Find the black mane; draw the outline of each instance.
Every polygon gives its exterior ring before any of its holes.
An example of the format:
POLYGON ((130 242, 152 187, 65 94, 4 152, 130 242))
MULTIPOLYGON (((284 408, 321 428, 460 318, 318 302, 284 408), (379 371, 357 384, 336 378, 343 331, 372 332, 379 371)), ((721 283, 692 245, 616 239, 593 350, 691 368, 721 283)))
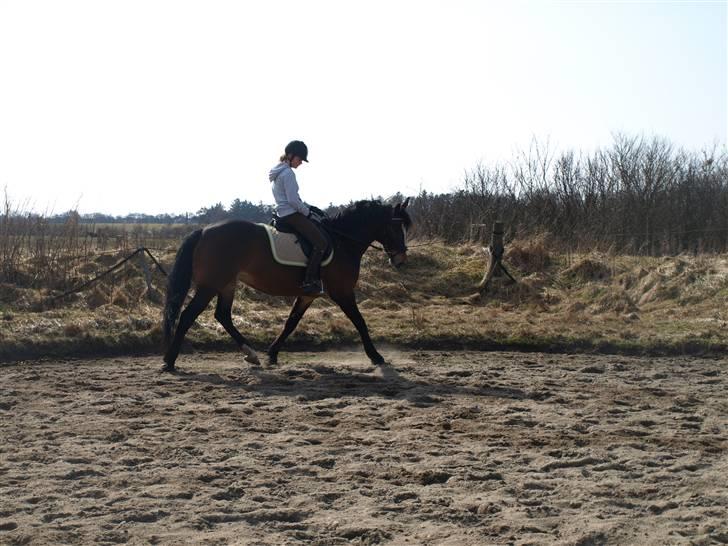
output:
MULTIPOLYGON (((385 223, 392 218, 394 207, 383 203, 379 200, 362 200, 349 205, 333 217, 330 221, 332 226, 343 231, 352 232, 359 229, 363 226, 375 223, 380 224, 385 223)), ((411 219, 405 210, 401 210, 400 215, 407 229, 411 224, 411 219)))

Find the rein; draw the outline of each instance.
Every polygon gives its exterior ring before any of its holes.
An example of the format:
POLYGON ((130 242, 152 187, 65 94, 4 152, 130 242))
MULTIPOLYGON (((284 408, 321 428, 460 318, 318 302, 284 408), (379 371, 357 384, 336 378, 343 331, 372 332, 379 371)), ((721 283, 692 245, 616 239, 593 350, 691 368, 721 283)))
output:
MULTIPOLYGON (((324 229, 341 236, 352 241, 357 242, 365 246, 384 251, 385 253, 389 254, 386 249, 373 243, 366 243, 351 236, 334 228, 327 224, 324 229)), ((426 247, 431 246, 438 243, 435 241, 430 241, 426 242, 417 243, 412 245, 407 245, 407 249, 413 248, 426 247)))
POLYGON ((364 246, 373 248, 379 250, 381 250, 389 254, 384 247, 378 246, 373 243, 375 242, 367 243, 349 235, 335 228, 329 224, 323 228, 333 233, 341 236, 345 238, 358 243, 364 246))
MULTIPOLYGON (((383 251, 389 255, 389 253, 384 247, 376 245, 374 242, 370 243, 365 242, 355 238, 341 231, 336 229, 329 225, 326 225, 324 229, 341 236, 352 241, 356 242, 368 247, 383 251)), ((437 242, 433 241, 419 243, 412 245, 407 245, 407 249, 412 248, 425 247, 434 245, 437 242)))

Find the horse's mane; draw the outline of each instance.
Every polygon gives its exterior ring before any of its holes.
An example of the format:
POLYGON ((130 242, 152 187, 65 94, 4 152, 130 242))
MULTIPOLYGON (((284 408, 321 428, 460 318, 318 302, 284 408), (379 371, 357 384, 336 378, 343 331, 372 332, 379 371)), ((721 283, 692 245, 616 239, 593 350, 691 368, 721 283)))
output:
MULTIPOLYGON (((390 205, 384 204, 379 200, 361 200, 347 206, 333 217, 330 221, 332 226, 338 229, 350 232, 370 223, 383 223, 389 220, 392 216, 394 207, 390 205)), ((411 224, 411 220, 405 209, 401 210, 400 215, 404 224, 408 229, 411 224)))

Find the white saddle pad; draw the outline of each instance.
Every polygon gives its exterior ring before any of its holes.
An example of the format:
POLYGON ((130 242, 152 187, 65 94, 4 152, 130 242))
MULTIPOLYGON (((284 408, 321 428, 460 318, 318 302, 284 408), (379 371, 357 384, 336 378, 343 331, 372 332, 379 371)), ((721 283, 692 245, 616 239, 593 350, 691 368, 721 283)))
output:
MULTIPOLYGON (((283 233, 277 230, 268 224, 264 224, 260 223, 259 225, 265 228, 267 234, 269 239, 273 256, 276 262, 285 265, 306 267, 307 263, 307 259, 298 241, 298 236, 290 233, 283 233)), ((321 263, 322 267, 327 265, 333 260, 333 248, 321 263)))

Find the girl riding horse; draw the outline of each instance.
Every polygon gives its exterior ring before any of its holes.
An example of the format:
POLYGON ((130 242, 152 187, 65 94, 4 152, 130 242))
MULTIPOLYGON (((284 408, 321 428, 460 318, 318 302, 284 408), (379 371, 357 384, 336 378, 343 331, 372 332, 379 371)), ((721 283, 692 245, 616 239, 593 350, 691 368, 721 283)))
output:
POLYGON ((309 218, 313 213, 310 207, 303 202, 299 195, 299 187, 293 170, 299 167, 302 162, 308 162, 308 149, 303 141, 293 140, 287 146, 277 165, 269 172, 269 179, 272 184, 272 190, 276 205, 276 213, 278 221, 290 227, 312 244, 312 250, 309 257, 302 288, 305 295, 321 295, 323 291, 320 276, 320 267, 327 245, 326 240, 317 227, 309 218))
MULTIPOLYGON (((307 294, 302 285, 305 275, 301 267, 280 264, 274 260, 265 226, 241 220, 229 220, 192 232, 183 242, 177 253, 175 263, 169 277, 163 319, 163 331, 165 347, 163 371, 172 372, 186 332, 213 298, 217 296, 215 317, 236 342, 250 363, 260 365, 259 359, 246 338, 237 330, 232 320, 232 305, 238 278, 249 286, 271 295, 297 297, 282 331, 268 349, 269 362, 275 365, 281 345, 294 330, 307 309, 320 294, 307 294), (180 316, 180 310, 193 281, 196 287, 194 296, 180 316)), ((406 261, 407 235, 411 220, 407 212, 408 199, 394 207, 377 201, 360 201, 342 211, 334 218, 324 222, 333 242, 334 259, 321 271, 326 293, 343 311, 359 332, 367 355, 373 364, 379 365, 385 362, 372 343, 366 324, 356 304, 354 289, 358 279, 362 256, 375 240, 381 243, 392 264, 397 268, 406 261)))

